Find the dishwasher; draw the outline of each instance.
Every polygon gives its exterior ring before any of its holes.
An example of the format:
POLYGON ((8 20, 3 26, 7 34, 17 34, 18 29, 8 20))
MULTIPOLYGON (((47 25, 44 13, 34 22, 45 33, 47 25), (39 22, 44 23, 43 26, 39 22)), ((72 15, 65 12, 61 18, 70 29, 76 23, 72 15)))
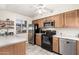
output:
POLYGON ((76 40, 68 39, 64 38, 60 38, 60 54, 65 55, 76 55, 76 40))

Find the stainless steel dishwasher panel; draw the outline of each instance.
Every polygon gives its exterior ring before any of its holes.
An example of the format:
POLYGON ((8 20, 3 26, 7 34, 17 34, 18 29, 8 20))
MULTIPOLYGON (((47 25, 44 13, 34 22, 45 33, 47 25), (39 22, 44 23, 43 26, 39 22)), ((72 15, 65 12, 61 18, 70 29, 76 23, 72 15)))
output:
POLYGON ((60 41, 60 54, 67 55, 76 55, 76 40, 68 39, 61 38, 60 41))

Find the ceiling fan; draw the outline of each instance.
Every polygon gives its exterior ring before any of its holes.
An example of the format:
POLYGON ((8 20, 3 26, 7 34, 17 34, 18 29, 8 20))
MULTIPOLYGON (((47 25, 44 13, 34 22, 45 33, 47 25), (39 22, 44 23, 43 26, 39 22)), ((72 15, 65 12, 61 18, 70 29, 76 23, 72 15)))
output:
POLYGON ((35 7, 35 12, 40 15, 47 13, 52 13, 54 11, 46 7, 46 4, 33 4, 34 9, 35 7))

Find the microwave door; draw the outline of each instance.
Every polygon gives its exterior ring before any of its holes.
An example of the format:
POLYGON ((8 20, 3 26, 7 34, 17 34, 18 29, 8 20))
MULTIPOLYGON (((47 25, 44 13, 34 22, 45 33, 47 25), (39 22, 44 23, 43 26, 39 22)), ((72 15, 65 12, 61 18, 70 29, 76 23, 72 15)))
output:
POLYGON ((48 28, 51 27, 55 27, 55 21, 51 22, 46 22, 44 23, 44 27, 48 28))

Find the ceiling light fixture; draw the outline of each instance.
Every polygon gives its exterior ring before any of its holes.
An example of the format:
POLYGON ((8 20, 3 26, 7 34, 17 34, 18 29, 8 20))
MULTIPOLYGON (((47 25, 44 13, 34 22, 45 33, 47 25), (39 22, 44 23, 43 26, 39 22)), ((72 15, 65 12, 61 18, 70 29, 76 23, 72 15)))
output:
POLYGON ((41 15, 47 13, 52 13, 53 11, 51 9, 47 8, 45 4, 35 4, 32 6, 36 9, 35 12, 39 15, 41 15))

